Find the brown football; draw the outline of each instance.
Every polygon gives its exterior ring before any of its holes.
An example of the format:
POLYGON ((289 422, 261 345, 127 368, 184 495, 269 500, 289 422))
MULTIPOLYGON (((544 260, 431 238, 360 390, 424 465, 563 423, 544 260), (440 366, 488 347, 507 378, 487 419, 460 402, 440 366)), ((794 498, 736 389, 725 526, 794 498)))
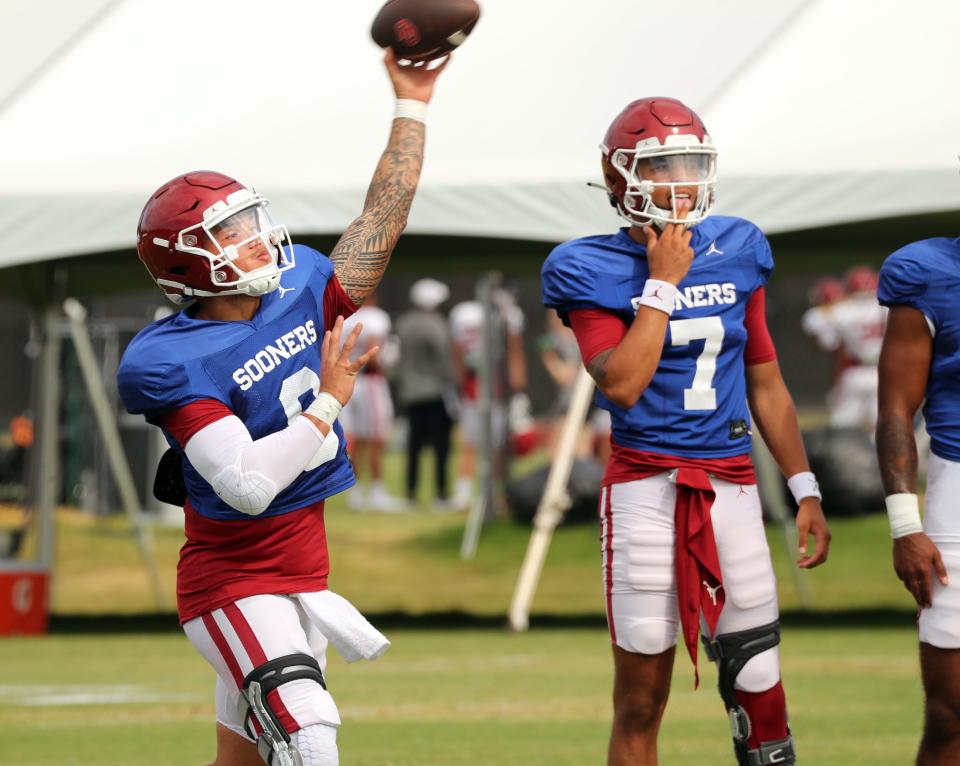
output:
POLYGON ((383 48, 392 47, 398 58, 414 61, 432 60, 447 54, 463 42, 473 29, 480 16, 480 8, 476 0, 388 0, 377 14, 371 29, 371 34, 375 42, 383 48))

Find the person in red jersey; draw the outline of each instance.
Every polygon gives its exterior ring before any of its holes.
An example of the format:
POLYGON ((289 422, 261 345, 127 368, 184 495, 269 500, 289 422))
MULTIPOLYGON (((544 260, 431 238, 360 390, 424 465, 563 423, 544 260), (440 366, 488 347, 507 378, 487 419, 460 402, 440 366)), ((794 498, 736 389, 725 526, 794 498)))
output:
POLYGON ((735 757, 740 766, 797 763, 779 667, 779 616, 775 582, 751 457, 751 413, 798 501, 799 567, 810 568, 825 562, 830 539, 815 478, 809 469, 792 400, 785 386, 765 320, 765 285, 774 264, 766 238, 754 225, 742 219, 709 215, 714 199, 716 150, 700 118, 673 98, 647 98, 629 104, 610 126, 603 144, 602 167, 611 202, 629 225, 616 234, 587 237, 559 245, 541 270, 544 304, 556 310, 575 332, 583 361, 598 386, 597 404, 612 415, 612 451, 603 482, 600 507, 603 574, 614 659, 614 718, 608 758, 611 766, 651 766, 658 763, 657 734, 668 696, 678 627, 695 667, 700 626, 708 656, 718 664, 720 695, 731 719, 735 757), (809 535, 815 537, 814 551, 806 549, 809 535))
POLYGON ((177 580, 178 612, 187 637, 217 673, 217 766, 247 766, 264 761, 273 766, 336 766, 339 760, 336 736, 340 718, 323 676, 328 642, 348 661, 379 656, 390 644, 350 603, 326 589, 329 566, 323 513, 325 499, 354 485, 338 415, 351 396, 358 371, 378 352, 374 346, 351 363, 350 356, 362 328, 359 324, 340 348, 343 323, 377 287, 406 222, 423 163, 426 107, 444 63, 434 68, 400 66, 388 50, 385 63, 397 101, 389 142, 375 170, 362 211, 327 257, 306 246, 292 244, 286 228, 270 219, 266 198, 226 175, 209 171, 190 172, 163 185, 148 199, 138 226, 137 253, 158 285, 182 310, 145 328, 127 347, 117 376, 124 406, 162 428, 173 454, 171 475, 183 482, 186 541, 181 551, 177 580))

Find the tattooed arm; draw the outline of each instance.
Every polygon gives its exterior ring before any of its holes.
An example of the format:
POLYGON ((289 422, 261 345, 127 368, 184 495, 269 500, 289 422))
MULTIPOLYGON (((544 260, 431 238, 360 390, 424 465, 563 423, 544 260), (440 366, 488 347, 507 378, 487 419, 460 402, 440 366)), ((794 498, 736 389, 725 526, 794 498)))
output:
POLYGON ((904 306, 895 306, 889 314, 879 365, 879 409, 876 436, 877 451, 884 489, 887 495, 899 493, 915 493, 917 488, 917 455, 913 422, 924 396, 932 357, 932 339, 923 314, 916 309, 904 306))
MULTIPOLYGON (((905 493, 915 495, 917 488, 917 452, 912 421, 923 399, 928 379, 933 350, 932 338, 924 316, 919 310, 905 306, 894 306, 889 313, 879 365, 879 414, 876 432, 877 451, 885 493, 889 495, 905 493)), ((925 533, 918 532, 893 539, 893 562, 896 573, 921 607, 930 606, 933 572, 946 585, 946 571, 939 550, 925 533)))
POLYGON ((646 306, 641 306, 626 335, 616 347, 600 352, 589 361, 587 369, 599 389, 611 402, 624 409, 629 409, 634 406, 648 386, 656 371, 661 357, 668 319, 666 314, 646 306))
MULTIPOLYGON (((337 278, 352 301, 359 306, 379 285, 393 250, 405 226, 419 179, 424 155, 425 125, 416 119, 395 118, 388 144, 378 164, 369 188, 361 215, 347 228, 330 255, 337 278)), ((397 99, 408 99, 428 103, 432 97, 435 80, 447 62, 431 70, 399 66, 390 48, 386 50, 385 62, 397 99)))

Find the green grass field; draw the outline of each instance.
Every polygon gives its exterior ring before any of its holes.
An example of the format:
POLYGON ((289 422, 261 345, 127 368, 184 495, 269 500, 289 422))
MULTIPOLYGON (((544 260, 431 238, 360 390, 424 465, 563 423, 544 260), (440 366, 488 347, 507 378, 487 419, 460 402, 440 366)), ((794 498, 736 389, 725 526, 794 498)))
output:
MULTIPOLYGON (((349 666, 332 656, 327 676, 345 722, 340 737, 343 763, 352 766, 580 766, 603 763, 610 718, 611 665, 609 643, 603 628, 539 629, 535 618, 532 632, 514 636, 498 630, 387 630, 395 645, 380 661, 349 666)), ((833 547, 828 565, 803 575, 817 611, 831 616, 807 621, 797 615, 798 599, 789 556, 776 529, 769 529, 783 608, 791 613, 784 630, 783 666, 792 722, 803 764, 899 766, 912 762, 921 717, 915 631, 910 620, 910 599, 892 573, 886 518, 832 519, 833 547), (866 610, 890 610, 892 615, 878 625, 858 625, 866 610)), ((182 635, 174 630, 153 634, 61 634, 43 638, 0 640, 0 762, 14 766, 201 766, 213 756, 213 676, 182 635)), ((457 610, 488 618, 505 614, 530 531, 501 520, 485 528, 476 560, 463 563, 458 554, 465 516, 432 514, 425 505, 416 513, 392 516, 349 512, 341 497, 327 506, 333 587, 370 615, 398 612, 416 616, 457 610)), ((96 519, 66 510, 58 516, 58 554, 52 594, 54 616, 141 613, 155 610, 138 551, 122 518, 96 519)), ((702 688, 694 693, 690 665, 681 655, 661 739, 661 762, 668 766, 732 764, 728 724, 716 693, 713 666, 702 665, 702 688)), ((602 615, 597 529, 588 525, 557 530, 534 606, 536 615, 602 615)), ((175 529, 156 528, 154 545, 172 609, 175 562, 183 534, 175 529)))
MULTIPOLYGON (((458 554, 465 518, 464 514, 436 515, 424 509, 403 516, 350 512, 340 497, 328 504, 327 522, 331 564, 330 587, 351 599, 366 613, 401 611, 413 615, 458 610, 480 615, 505 614, 531 531, 503 519, 485 527, 476 559, 462 562, 458 554)), ((63 511, 58 518, 58 553, 52 592, 52 608, 55 614, 140 613, 155 610, 148 579, 126 522, 121 518, 93 518, 74 511, 63 511)), ((831 519, 833 541, 829 563, 816 570, 802 573, 816 610, 911 609, 911 599, 894 575, 891 564, 891 547, 886 518, 882 515, 831 519)), ((551 547, 533 611, 550 614, 603 614, 597 526, 591 524, 558 529, 551 547)), ((156 528, 155 548, 168 599, 166 609, 172 612, 176 558, 183 538, 180 529, 156 528)), ((793 610, 799 606, 791 562, 778 529, 769 528, 768 535, 779 582, 782 609, 793 610)))
MULTIPOLYGON (((602 629, 538 630, 515 636, 498 631, 391 631, 394 647, 379 661, 348 666, 333 655, 327 675, 344 721, 340 736, 342 763, 359 766, 580 766, 603 763, 610 716, 611 673, 608 638, 602 629)), ((213 676, 182 636, 172 633, 155 635, 84 635, 0 641, 0 728, 4 733, 1 762, 10 766, 199 766, 213 757, 213 676)), ((784 679, 802 763, 820 766, 903 766, 911 761, 920 725, 920 703, 914 633, 910 628, 820 629, 787 626, 783 640, 784 679)), ((669 766, 697 766, 732 763, 728 726, 716 691, 713 666, 703 667, 701 689, 694 693, 689 662, 679 655, 673 690, 661 737, 661 761, 669 766)))

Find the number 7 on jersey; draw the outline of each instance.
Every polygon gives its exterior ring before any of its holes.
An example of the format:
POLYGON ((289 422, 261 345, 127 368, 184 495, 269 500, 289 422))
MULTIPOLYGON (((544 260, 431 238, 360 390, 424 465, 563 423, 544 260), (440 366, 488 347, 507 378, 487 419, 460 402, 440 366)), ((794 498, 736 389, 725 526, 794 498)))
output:
POLYGON ((704 340, 704 347, 696 361, 696 369, 691 388, 684 388, 684 410, 713 410, 717 409, 716 390, 712 385, 716 370, 717 358, 720 352, 724 336, 724 328, 721 318, 716 316, 674 320, 669 322, 673 346, 682 346, 698 340, 704 340))

